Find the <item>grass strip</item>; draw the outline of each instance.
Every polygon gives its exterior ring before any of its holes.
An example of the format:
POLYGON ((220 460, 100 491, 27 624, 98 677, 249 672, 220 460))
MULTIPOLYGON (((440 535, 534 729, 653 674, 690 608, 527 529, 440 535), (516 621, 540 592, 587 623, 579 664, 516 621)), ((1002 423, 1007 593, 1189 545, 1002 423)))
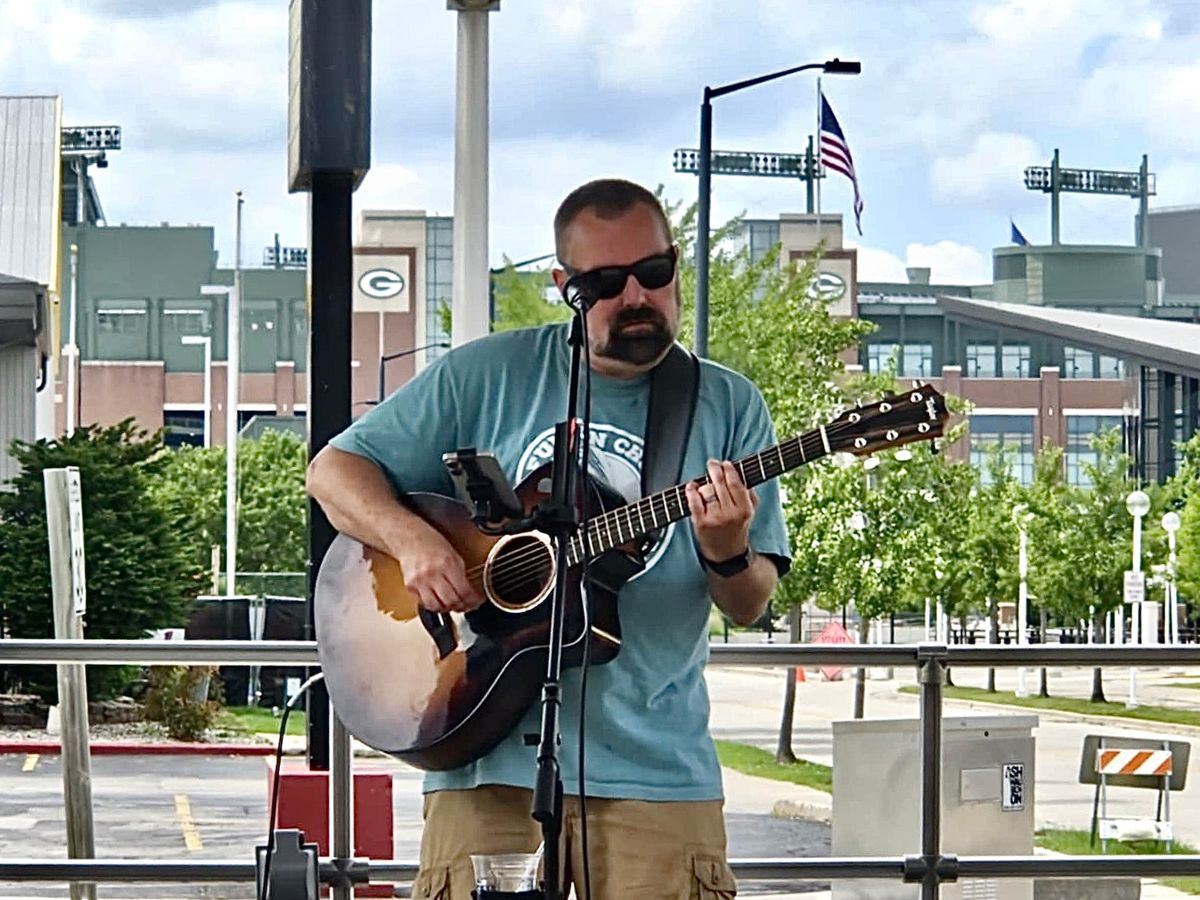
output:
POLYGON ((716 746, 721 765, 749 775, 804 785, 828 793, 832 793, 832 768, 805 760, 799 760, 794 763, 778 763, 773 754, 754 746, 717 739, 716 746))
MULTIPOLYGON (((278 735, 280 724, 280 716, 272 714, 272 710, 259 707, 226 707, 220 712, 216 725, 220 728, 235 732, 248 734, 263 733, 278 735)), ((287 735, 305 735, 306 715, 303 709, 294 709, 288 716, 287 735)))
MULTIPOLYGON (((946 686, 943 693, 946 698, 995 703, 1037 709, 1052 710, 1078 714, 1111 716, 1118 718, 1186 725, 1200 726, 1200 711, 1157 706, 1139 706, 1134 709, 1127 709, 1122 702, 1111 702, 1097 703, 1080 698, 1062 697, 1017 697, 1014 692, 1002 691, 990 692, 982 688, 946 686)), ((918 694, 920 689, 914 686, 903 686, 899 689, 903 693, 918 694)))

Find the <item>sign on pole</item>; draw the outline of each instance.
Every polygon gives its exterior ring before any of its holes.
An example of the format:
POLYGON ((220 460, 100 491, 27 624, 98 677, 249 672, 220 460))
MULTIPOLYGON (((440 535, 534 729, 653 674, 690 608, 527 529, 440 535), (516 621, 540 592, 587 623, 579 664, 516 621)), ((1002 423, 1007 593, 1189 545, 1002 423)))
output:
MULTIPOLYGON (((854 637, 839 623, 831 620, 812 641, 813 644, 850 644, 855 643, 854 637)), ((835 681, 841 678, 843 667, 835 665, 826 665, 818 667, 827 681, 835 681)))
POLYGON ((68 532, 71 572, 72 606, 74 616, 86 616, 86 588, 82 497, 79 470, 74 467, 67 467, 66 477, 68 508, 68 532))
POLYGON ((1128 570, 1124 572, 1123 594, 1124 604, 1141 603, 1145 598, 1145 572, 1128 570))

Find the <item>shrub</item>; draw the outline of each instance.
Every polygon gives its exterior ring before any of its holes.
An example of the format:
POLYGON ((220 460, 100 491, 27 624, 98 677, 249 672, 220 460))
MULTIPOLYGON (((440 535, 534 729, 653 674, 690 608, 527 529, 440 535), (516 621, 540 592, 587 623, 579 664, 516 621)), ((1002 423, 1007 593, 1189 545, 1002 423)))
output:
POLYGON ((185 741, 203 741, 206 731, 214 725, 221 708, 221 683, 214 666, 181 666, 157 666, 150 669, 149 683, 145 700, 145 715, 147 719, 162 722, 173 739, 185 741))

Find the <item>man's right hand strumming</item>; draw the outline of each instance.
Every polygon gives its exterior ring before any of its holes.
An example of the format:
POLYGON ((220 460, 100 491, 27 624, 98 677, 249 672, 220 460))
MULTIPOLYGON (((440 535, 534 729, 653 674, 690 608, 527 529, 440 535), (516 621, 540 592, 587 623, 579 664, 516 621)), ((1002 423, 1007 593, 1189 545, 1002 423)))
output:
POLYGON ((308 467, 306 488, 308 492, 321 506, 334 528, 370 546, 382 549, 398 561, 407 587, 432 612, 465 612, 476 608, 484 602, 480 589, 470 583, 462 559, 445 537, 416 514, 401 505, 382 470, 369 459, 328 446, 320 451, 308 467))

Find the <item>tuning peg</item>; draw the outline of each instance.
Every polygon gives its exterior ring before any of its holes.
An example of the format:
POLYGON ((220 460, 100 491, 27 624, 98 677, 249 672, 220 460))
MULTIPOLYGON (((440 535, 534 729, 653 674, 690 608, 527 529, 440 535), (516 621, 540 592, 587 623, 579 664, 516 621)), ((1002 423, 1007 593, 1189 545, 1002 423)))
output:
POLYGON ((929 441, 930 455, 938 455, 940 452, 940 448, 936 439, 932 439, 929 441))
POLYGON ((920 383, 918 379, 913 379, 911 383, 911 385, 914 389, 919 387, 920 383))

